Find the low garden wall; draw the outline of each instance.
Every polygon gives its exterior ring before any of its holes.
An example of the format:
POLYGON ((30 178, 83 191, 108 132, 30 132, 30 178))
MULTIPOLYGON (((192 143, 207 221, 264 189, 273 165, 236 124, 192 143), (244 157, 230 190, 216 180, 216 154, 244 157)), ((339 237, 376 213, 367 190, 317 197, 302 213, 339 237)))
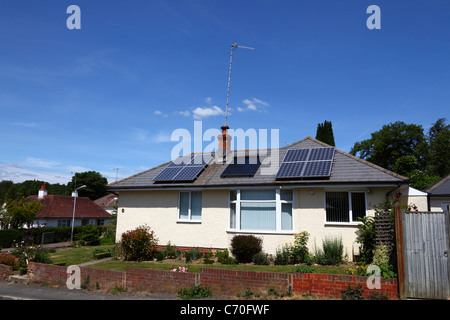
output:
MULTIPOLYGON (((380 279, 380 289, 368 289, 367 284, 368 277, 348 275, 309 273, 284 273, 230 270, 211 268, 201 268, 200 273, 178 272, 139 268, 128 268, 125 272, 95 269, 87 267, 81 267, 81 283, 88 288, 104 290, 109 290, 116 287, 132 292, 171 293, 176 294, 179 288, 200 285, 210 288, 213 293, 219 296, 235 296, 242 293, 247 289, 259 294, 267 293, 267 289, 272 289, 284 295, 290 292, 297 294, 311 294, 320 298, 340 298, 341 290, 360 285, 364 296, 369 296, 372 292, 385 294, 389 299, 398 299, 397 279, 380 279)), ((41 283, 45 282, 54 285, 65 286, 67 279, 67 267, 50 265, 30 262, 28 266, 28 272, 31 283, 41 283)), ((0 265, 0 278, 2 270, 0 265)))
POLYGON ((13 273, 13 267, 1 264, 0 265, 0 280, 8 280, 10 275, 13 273))

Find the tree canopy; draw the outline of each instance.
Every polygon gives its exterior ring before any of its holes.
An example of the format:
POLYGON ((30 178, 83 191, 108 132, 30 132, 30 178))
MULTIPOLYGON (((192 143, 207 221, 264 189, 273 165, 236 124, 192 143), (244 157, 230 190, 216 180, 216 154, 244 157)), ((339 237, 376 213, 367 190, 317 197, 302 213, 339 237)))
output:
POLYGON ((92 200, 95 200, 108 194, 107 190, 107 186, 108 182, 106 178, 102 176, 99 172, 91 171, 86 171, 88 172, 77 173, 72 177, 72 181, 69 182, 67 186, 69 190, 73 191, 77 188, 83 185, 87 186, 78 190, 79 197, 88 197, 92 200))
POLYGON ((432 125, 426 135, 421 125, 409 124, 399 121, 385 125, 378 131, 371 134, 371 138, 355 143, 350 153, 368 161, 407 177, 411 178, 411 185, 416 188, 423 189, 442 178, 450 173, 450 125, 445 125, 446 119, 441 117, 432 125))

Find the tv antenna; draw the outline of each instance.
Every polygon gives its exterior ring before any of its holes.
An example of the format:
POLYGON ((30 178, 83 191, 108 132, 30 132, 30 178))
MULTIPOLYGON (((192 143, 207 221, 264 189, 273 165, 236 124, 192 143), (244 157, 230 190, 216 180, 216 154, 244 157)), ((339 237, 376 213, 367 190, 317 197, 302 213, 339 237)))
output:
POLYGON ((115 179, 116 183, 118 179, 118 173, 119 169, 122 169, 120 168, 114 168, 112 169, 116 171, 116 179, 115 177, 116 181, 115 179))
POLYGON ((230 62, 229 69, 228 86, 227 93, 226 106, 225 125, 226 127, 227 125, 228 107, 229 100, 229 96, 231 77, 232 61, 233 55, 233 51, 238 48, 240 48, 254 50, 254 48, 246 46, 241 46, 236 43, 238 42, 235 42, 235 43, 231 45, 231 49, 230 62))

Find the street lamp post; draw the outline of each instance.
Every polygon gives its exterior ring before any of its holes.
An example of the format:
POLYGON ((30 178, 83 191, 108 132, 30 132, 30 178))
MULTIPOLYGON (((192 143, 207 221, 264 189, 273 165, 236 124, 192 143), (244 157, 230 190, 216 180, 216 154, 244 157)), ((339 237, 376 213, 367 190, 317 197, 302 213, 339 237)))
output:
POLYGON ((71 242, 73 242, 73 236, 74 226, 74 222, 76 206, 76 201, 78 196, 78 192, 77 191, 82 188, 85 188, 86 186, 87 185, 83 185, 77 188, 76 188, 73 194, 74 199, 73 216, 72 223, 71 238, 71 242))

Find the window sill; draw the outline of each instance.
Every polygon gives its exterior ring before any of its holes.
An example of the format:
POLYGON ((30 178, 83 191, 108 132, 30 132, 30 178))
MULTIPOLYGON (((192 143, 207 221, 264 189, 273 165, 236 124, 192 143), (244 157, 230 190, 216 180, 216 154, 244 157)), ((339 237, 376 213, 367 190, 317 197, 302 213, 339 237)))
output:
POLYGON ((176 223, 181 223, 196 224, 200 224, 203 222, 200 220, 177 220, 176 223))
POLYGON ((358 226, 362 225, 362 222, 325 222, 324 226, 358 226))
POLYGON ((227 233, 231 233, 248 234, 278 234, 293 235, 295 231, 291 230, 247 230, 243 230, 230 229, 226 230, 227 233))

